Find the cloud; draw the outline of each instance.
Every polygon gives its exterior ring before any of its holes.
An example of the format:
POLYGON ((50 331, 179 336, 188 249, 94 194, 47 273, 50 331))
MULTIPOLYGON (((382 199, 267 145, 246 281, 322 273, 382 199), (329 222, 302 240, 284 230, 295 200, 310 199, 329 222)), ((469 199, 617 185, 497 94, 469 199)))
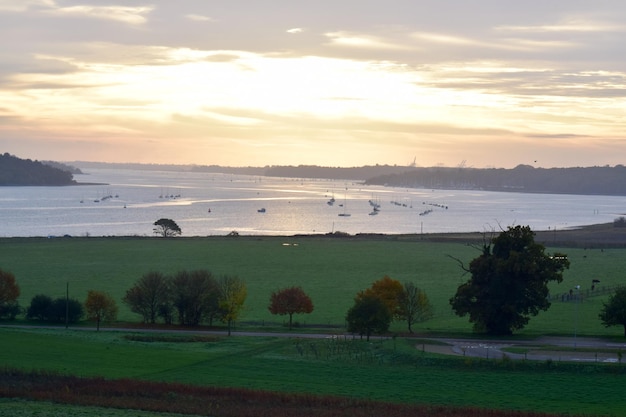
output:
POLYGON ((46 13, 59 16, 80 17, 94 18, 97 19, 118 21, 124 23, 132 25, 141 25, 147 22, 145 15, 152 11, 154 7, 136 7, 114 6, 100 6, 81 5, 77 6, 61 7, 50 9, 46 13))
POLYGON ((286 31, 287 33, 294 34, 302 33, 304 30, 301 28, 291 28, 286 31))
POLYGON ((332 46, 343 47, 372 49, 397 50, 408 49, 408 45, 402 45, 398 43, 389 42, 378 37, 364 34, 360 34, 343 31, 337 32, 329 32, 324 35, 330 40, 329 44, 332 46))
POLYGON ((0 11, 15 12, 22 12, 26 11, 30 9, 39 8, 51 8, 56 6, 55 1, 51 0, 22 0, 18 1, 12 0, 0 0, 0 11))
POLYGON ((216 21, 212 17, 203 15, 195 14, 188 14, 184 16, 190 20, 194 21, 205 22, 214 22, 216 21))
POLYGON ((607 22, 596 21, 580 18, 574 18, 559 23, 540 25, 501 25, 493 27, 496 31, 507 32, 539 33, 588 32, 621 32, 626 31, 626 25, 620 24, 615 24, 607 22))

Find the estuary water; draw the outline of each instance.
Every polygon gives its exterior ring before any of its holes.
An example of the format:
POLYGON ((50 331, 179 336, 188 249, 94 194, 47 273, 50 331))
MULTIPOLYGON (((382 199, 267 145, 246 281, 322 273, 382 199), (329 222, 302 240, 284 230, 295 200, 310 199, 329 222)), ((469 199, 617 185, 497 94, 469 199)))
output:
POLYGON ((534 230, 557 230, 590 224, 610 222, 626 213, 626 197, 512 193, 463 190, 407 189, 364 185, 348 181, 265 177, 226 174, 98 168, 85 170, 85 175, 74 175, 77 182, 107 184, 58 187, 0 187, 0 237, 63 236, 153 236, 153 222, 161 218, 171 218, 181 227, 183 236, 225 235, 233 231, 243 235, 271 235, 324 234, 329 232, 398 234, 417 233, 496 231, 511 225, 528 225, 534 230))

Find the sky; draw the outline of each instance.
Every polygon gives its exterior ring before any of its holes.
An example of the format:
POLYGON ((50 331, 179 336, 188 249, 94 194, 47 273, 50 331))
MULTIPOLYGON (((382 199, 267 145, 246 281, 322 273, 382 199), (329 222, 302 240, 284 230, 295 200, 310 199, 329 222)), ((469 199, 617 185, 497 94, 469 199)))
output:
POLYGON ((511 168, 521 164, 544 167, 601 166, 626 163, 626 0, 385 0, 319 0, 315 1, 259 0, 151 0, 141 1, 77 0, 0 0, 0 152, 37 160, 123 162, 238 166, 309 165, 344 167, 381 164, 488 168, 511 168))

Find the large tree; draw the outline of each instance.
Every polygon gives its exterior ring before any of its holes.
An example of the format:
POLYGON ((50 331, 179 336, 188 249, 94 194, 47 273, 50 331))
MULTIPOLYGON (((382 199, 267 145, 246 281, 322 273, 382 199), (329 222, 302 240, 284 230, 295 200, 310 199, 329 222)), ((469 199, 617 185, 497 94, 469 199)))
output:
POLYGON ((129 306, 132 312, 142 315, 144 322, 154 324, 158 315, 160 307, 170 302, 171 284, 169 279, 161 273, 152 271, 145 274, 136 282, 134 286, 128 289, 122 301, 129 306))
POLYGON ((615 293, 610 296, 607 302, 603 302, 603 306, 599 315, 603 325, 606 327, 621 325, 624 329, 624 335, 626 338, 626 287, 620 287, 616 289, 615 293))
POLYGON ((180 325, 188 325, 195 326, 200 324, 203 319, 208 318, 211 325, 214 316, 220 311, 218 303, 220 292, 218 284, 212 273, 206 270, 196 270, 192 271, 180 271, 174 276, 171 287, 171 297, 172 303, 178 315, 180 325))
POLYGON ((558 253, 551 256, 545 253, 545 246, 534 242, 534 232, 527 226, 515 226, 503 231, 490 242, 483 245, 482 254, 470 262, 469 269, 460 264, 472 276, 467 282, 459 286, 455 295, 450 300, 450 304, 457 315, 462 316, 468 315, 475 331, 482 331, 496 335, 506 335, 523 328, 533 316, 550 308, 548 282, 562 282, 562 271, 570 266, 566 256, 558 253))
POLYGON ((270 304, 268 308, 271 314, 285 315, 289 315, 289 329, 292 330, 292 318, 293 314, 300 314, 304 313, 308 314, 313 311, 313 304, 311 299, 304 291, 301 287, 295 287, 295 286, 272 292, 270 299, 270 304))
POLYGON ((362 336, 365 335, 368 342, 372 333, 383 333, 387 331, 390 325, 392 318, 389 309, 379 297, 375 296, 363 296, 355 298, 355 304, 347 311, 346 319, 348 326, 348 332, 357 333, 362 336))
POLYGON ((17 301, 20 294, 20 289, 17 283, 14 275, 10 272, 0 269, 0 318, 6 316, 13 319, 17 313, 18 314, 20 310, 17 301))
POLYGON ((398 299, 398 309, 400 318, 406 321, 410 333, 413 333, 412 326, 413 324, 423 322, 433 317, 433 308, 425 292, 419 288, 412 282, 406 282, 403 287, 398 299))
POLYGON ((100 327, 100 322, 114 321, 117 317, 118 309, 114 299, 107 293, 101 291, 89 290, 85 304, 85 309, 89 319, 96 322, 98 332, 100 327))
POLYGON ((161 236, 165 238, 169 237, 173 237, 181 234, 182 232, 181 228, 177 224, 174 220, 165 218, 161 218, 154 223, 155 228, 153 229, 154 233, 161 236))
POLYGON ((362 291, 357 294, 357 298, 374 297, 379 298, 388 309, 392 319, 401 319, 401 313, 399 309, 399 299, 403 289, 402 283, 385 275, 384 277, 374 282, 371 287, 362 291))
POLYGON ((219 288, 220 292, 219 299, 219 309, 220 307, 223 322, 227 323, 229 337, 231 334, 232 323, 237 320, 243 308, 243 305, 247 296, 247 287, 244 281, 236 276, 223 275, 219 281, 219 288))

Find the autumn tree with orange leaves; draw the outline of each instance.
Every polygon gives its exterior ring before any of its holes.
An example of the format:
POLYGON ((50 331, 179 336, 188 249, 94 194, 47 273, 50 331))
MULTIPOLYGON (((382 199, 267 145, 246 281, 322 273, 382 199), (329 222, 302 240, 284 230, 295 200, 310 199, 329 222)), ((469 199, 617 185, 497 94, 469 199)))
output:
POLYGON ((17 304, 17 299, 20 294, 20 289, 16 282, 15 276, 11 272, 0 270, 0 317, 7 316, 11 318, 19 311, 19 307, 17 304))
POLYGON ((301 287, 291 287, 273 292, 270 297, 270 304, 268 308, 271 313, 275 315, 289 315, 289 329, 292 330, 292 320, 293 314, 310 314, 313 310, 313 304, 311 298, 303 291, 301 287))

